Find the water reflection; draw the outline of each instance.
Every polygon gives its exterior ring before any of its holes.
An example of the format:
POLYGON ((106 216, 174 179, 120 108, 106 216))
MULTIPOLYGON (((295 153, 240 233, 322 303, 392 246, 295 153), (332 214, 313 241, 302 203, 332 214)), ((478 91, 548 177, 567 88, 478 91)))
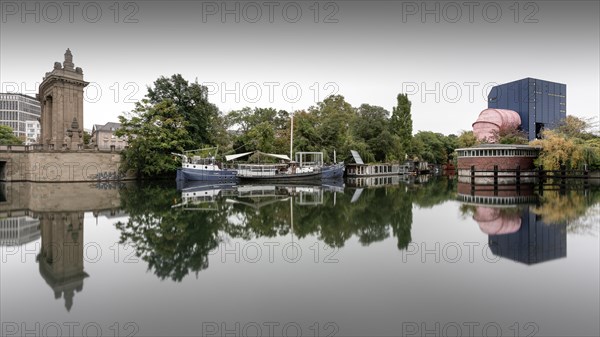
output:
POLYGON ((83 288, 83 280, 89 276, 84 270, 84 239, 83 212, 53 212, 41 215, 40 224, 42 241, 41 250, 37 258, 39 265, 39 273, 53 290, 56 299, 64 298, 66 310, 70 311, 73 305, 74 292, 81 292, 83 288))
POLYGON ((491 250, 494 255, 529 265, 567 257, 567 233, 570 224, 584 216, 588 208, 598 202, 600 195, 595 191, 552 190, 548 191, 540 190, 535 192, 533 186, 502 186, 499 191, 492 188, 479 187, 475 190, 468 184, 458 183, 458 197, 463 203, 461 207, 462 213, 470 215, 478 224, 482 232, 488 235, 488 242, 491 250))
POLYGON ((453 182, 445 179, 437 179, 425 184, 416 184, 410 181, 395 180, 388 184, 381 184, 379 178, 376 185, 369 181, 355 182, 361 188, 345 187, 342 182, 325 185, 296 185, 292 186, 274 185, 187 184, 178 186, 179 191, 168 185, 148 184, 121 190, 121 198, 124 209, 129 215, 128 221, 117 224, 123 244, 128 243, 135 247, 137 255, 147 262, 149 269, 162 279, 168 278, 179 281, 190 273, 197 273, 209 266, 208 255, 222 243, 232 239, 249 240, 290 236, 300 239, 313 236, 330 247, 343 247, 348 240, 355 237, 365 246, 385 239, 391 236, 396 237, 398 250, 406 249, 411 240, 412 212, 413 203, 426 208, 456 197, 453 182))
POLYGON ((84 271, 84 212, 89 211, 96 213, 118 213, 120 201, 117 189, 109 189, 95 184, 83 183, 61 184, 31 183, 0 184, 2 195, 0 203, 0 244, 4 246, 24 245, 41 237, 40 251, 36 258, 41 276, 54 293, 55 299, 64 299, 65 307, 69 312, 73 306, 75 294, 83 290, 84 279, 90 276, 84 271))

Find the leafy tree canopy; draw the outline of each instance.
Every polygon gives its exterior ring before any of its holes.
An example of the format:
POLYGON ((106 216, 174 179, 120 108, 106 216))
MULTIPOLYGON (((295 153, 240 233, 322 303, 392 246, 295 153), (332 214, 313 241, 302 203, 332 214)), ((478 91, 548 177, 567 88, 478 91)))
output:
POLYGON ((21 145, 23 144, 22 140, 17 137, 13 134, 13 130, 11 127, 4 125, 0 125, 0 145, 21 145))

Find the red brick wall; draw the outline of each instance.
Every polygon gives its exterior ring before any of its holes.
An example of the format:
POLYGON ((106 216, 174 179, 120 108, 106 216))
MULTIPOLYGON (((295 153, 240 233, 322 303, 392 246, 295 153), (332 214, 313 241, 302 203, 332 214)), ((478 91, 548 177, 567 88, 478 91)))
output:
MULTIPOLYGON (((504 197, 527 196, 534 196, 534 189, 532 184, 521 184, 518 191, 516 185, 504 185, 495 192, 492 186, 486 187, 477 187, 474 191, 473 195, 478 196, 490 196, 504 197)), ((471 194, 471 183, 460 183, 460 181, 457 185, 457 190, 458 194, 463 194, 467 195, 471 194)))
POLYGON ((470 169, 473 164, 476 170, 493 170, 494 165, 498 165, 498 170, 515 169, 520 165, 521 170, 527 170, 532 169, 535 167, 533 162, 535 158, 531 157, 459 157, 457 161, 458 169, 470 169))

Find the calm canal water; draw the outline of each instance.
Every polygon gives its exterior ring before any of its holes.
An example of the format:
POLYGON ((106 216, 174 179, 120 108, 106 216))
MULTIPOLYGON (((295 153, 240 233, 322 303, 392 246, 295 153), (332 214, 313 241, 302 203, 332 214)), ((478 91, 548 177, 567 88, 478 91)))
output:
POLYGON ((535 189, 524 187, 517 191, 475 191, 446 179, 404 182, 389 178, 323 186, 181 186, 179 191, 174 183, 154 184, 44 184, 16 183, 0 185, 0 233, 1 237, 0 312, 3 336, 41 335, 90 336, 257 336, 599 336, 599 248, 600 192, 597 188, 535 189))

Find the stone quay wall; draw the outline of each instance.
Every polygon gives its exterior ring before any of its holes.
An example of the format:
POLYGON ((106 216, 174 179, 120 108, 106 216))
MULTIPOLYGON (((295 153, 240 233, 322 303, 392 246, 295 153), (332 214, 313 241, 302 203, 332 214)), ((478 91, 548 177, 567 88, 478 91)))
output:
POLYGON ((0 151, 0 181, 60 182, 86 182, 131 180, 135 178, 131 173, 124 174, 120 172, 120 163, 121 157, 118 152, 78 151, 57 151, 23 152, 0 151))

